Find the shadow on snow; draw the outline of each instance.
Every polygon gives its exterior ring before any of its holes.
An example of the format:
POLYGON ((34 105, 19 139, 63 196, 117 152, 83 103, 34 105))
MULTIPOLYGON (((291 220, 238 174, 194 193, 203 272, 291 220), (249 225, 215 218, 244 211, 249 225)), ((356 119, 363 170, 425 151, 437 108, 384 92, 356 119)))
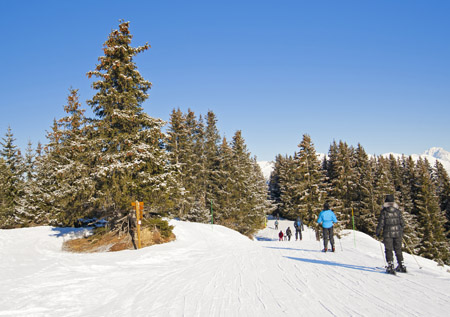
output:
MULTIPOLYGON (((322 252, 321 250, 305 249, 294 248, 280 247, 264 247, 267 248, 273 249, 288 250, 300 251, 311 252, 322 252)), ((273 241, 269 239, 267 240, 263 240, 266 241, 273 241)))
POLYGON ((255 237, 257 241, 276 241, 279 239, 274 239, 266 237, 259 237, 257 236, 255 237))
POLYGON ((356 265, 340 263, 331 261, 318 260, 312 259, 293 257, 285 256, 285 258, 298 261, 315 264, 319 264, 324 265, 340 267, 357 270, 362 271, 377 273, 383 273, 384 275, 384 271, 378 268, 365 266, 356 265))

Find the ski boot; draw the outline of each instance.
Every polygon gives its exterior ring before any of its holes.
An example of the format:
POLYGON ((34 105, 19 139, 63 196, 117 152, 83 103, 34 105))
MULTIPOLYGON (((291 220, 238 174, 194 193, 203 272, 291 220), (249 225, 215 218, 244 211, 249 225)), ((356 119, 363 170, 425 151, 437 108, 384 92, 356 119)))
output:
POLYGON ((327 252, 327 248, 325 248, 321 251, 323 252, 327 252))
POLYGON ((395 269, 396 272, 407 273, 407 270, 403 263, 404 262, 399 262, 397 267, 395 269))
POLYGON ((386 273, 396 275, 396 271, 395 273, 393 262, 388 262, 388 265, 386 267, 386 273))
POLYGON ((332 252, 335 252, 335 247, 333 245, 332 250, 332 252))

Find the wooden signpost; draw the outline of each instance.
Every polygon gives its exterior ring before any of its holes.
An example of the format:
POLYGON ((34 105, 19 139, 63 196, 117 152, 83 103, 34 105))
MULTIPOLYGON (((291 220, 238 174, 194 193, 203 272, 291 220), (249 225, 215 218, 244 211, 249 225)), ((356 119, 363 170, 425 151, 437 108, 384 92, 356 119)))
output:
POLYGON ((144 203, 142 202, 136 201, 131 203, 134 208, 135 206, 136 214, 136 222, 138 241, 138 249, 142 248, 141 247, 141 242, 140 229, 141 221, 143 218, 144 203))

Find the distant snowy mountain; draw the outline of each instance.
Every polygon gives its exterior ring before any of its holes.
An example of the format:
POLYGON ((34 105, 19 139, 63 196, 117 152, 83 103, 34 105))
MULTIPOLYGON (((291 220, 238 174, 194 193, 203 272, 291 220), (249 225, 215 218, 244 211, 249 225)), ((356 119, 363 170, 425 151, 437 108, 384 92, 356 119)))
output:
POLYGON ((424 155, 432 156, 433 157, 441 160, 444 161, 450 162, 450 152, 446 151, 442 148, 438 147, 434 147, 424 152, 424 155))
MULTIPOLYGON (((427 159, 432 166, 434 166, 435 162, 438 161, 443 165, 447 172, 448 173, 450 174, 450 152, 447 151, 442 148, 438 147, 433 147, 426 151, 422 154, 412 154, 411 156, 414 161, 416 161, 420 159, 418 158, 427 159)), ((381 156, 388 157, 389 155, 393 155, 395 157, 401 157, 402 155, 403 154, 393 153, 386 153, 381 156)))
POLYGON ((258 163, 261 169, 265 179, 267 182, 270 178, 270 175, 274 168, 274 162, 272 161, 259 161, 258 163))

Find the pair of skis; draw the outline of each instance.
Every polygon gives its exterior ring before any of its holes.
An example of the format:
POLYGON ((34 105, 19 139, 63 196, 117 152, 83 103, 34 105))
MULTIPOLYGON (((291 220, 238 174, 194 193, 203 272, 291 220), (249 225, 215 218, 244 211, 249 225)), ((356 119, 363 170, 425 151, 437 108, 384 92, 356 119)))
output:
POLYGON ((388 269, 387 265, 386 267, 376 267, 376 268, 381 270, 385 270, 385 273, 388 274, 393 275, 397 275, 397 273, 408 273, 405 267, 405 271, 397 270, 396 269, 388 270, 388 269))

